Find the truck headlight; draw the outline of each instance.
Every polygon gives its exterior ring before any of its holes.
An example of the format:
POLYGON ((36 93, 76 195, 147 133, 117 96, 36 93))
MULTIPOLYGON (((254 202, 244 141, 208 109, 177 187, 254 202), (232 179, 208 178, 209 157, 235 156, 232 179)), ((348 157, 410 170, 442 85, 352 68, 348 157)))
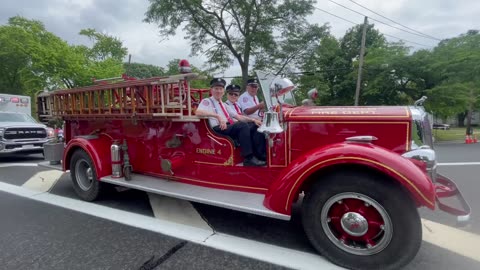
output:
POLYGON ((0 128, 0 137, 4 137, 3 136, 5 129, 6 128, 0 128))
POLYGON ((418 148, 414 150, 404 153, 402 156, 406 158, 413 159, 417 160, 421 162, 425 165, 427 172, 432 180, 433 181, 435 181, 436 177, 436 172, 437 164, 435 151, 429 146, 427 145, 423 145, 418 148))

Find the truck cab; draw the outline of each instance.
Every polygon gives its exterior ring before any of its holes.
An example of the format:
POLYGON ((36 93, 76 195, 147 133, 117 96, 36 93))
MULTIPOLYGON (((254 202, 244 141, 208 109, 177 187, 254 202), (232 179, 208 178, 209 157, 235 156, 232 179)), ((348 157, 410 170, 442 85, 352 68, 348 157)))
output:
POLYGON ((53 130, 35 120, 31 115, 30 97, 16 95, 0 94, 0 155, 20 154, 41 153, 43 152, 43 146, 51 137, 53 130))
POLYGON ((267 160, 264 167, 242 167, 241 147, 230 138, 213 132, 206 117, 195 116, 195 109, 201 100, 209 96, 209 89, 192 89, 189 83, 199 76, 193 73, 138 80, 129 80, 80 88, 56 91, 41 97, 51 113, 49 117, 62 119, 65 123, 64 135, 65 143, 61 150, 61 165, 54 166, 47 162, 42 165, 70 172, 74 189, 79 197, 86 201, 98 200, 112 185, 121 186, 279 219, 288 220, 292 217, 292 204, 301 203, 301 216, 306 235, 318 252, 336 264, 353 269, 371 269, 380 265, 384 269, 395 269, 410 262, 418 251, 422 241, 422 228, 417 208, 423 207, 445 211, 456 217, 460 224, 469 221, 470 208, 453 181, 436 172, 436 159, 431 137, 431 126, 421 104, 425 98, 410 106, 329 107, 306 105, 296 106, 292 93, 296 87, 288 79, 259 72, 257 76, 267 105, 262 124, 257 130, 265 135, 267 160), (457 205, 446 204, 444 198, 456 199, 457 205))

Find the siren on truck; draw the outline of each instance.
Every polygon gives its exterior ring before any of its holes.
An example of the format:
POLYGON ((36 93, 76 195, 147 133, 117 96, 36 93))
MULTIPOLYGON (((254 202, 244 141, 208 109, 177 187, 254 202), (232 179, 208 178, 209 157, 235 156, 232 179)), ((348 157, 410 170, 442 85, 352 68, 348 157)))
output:
POLYGON ((181 61, 180 59, 179 66, 179 72, 183 74, 184 73, 190 73, 192 71, 191 67, 189 63, 186 59, 182 59, 181 61))

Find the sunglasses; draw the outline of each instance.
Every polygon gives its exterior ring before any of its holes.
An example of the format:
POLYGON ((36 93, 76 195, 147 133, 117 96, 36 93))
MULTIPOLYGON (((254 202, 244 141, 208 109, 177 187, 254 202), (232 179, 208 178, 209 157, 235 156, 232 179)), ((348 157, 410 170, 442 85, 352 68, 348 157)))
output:
POLYGON ((229 95, 238 97, 240 95, 237 93, 228 93, 229 95))

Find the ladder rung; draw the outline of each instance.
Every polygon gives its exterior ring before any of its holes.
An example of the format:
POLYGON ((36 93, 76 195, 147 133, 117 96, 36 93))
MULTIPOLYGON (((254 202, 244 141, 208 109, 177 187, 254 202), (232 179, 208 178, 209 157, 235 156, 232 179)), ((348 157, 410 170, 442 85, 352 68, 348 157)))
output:
POLYGON ((153 113, 152 116, 154 117, 169 116, 182 116, 182 114, 180 113, 153 113))
POLYGON ((175 105, 170 104, 163 106, 166 108, 177 108, 179 109, 184 108, 185 110, 186 106, 187 105, 175 105))

